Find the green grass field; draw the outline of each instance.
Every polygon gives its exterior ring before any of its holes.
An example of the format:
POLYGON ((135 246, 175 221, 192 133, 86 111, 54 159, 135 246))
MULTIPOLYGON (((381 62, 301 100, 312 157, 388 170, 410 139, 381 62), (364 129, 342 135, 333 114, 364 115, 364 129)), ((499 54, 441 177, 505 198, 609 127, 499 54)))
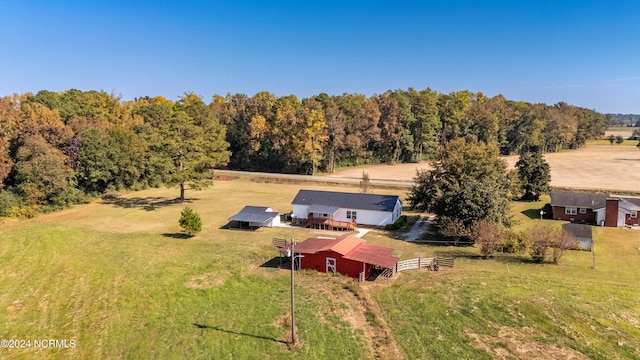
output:
MULTIPOLYGON (((31 349, 0 349, 0 359, 56 358, 103 359, 125 358, 200 359, 251 359, 294 358, 298 359, 429 358, 637 358, 640 351, 640 250, 640 231, 596 228, 596 269, 592 269, 590 252, 570 252, 559 266, 530 264, 524 256, 501 256, 492 260, 479 259, 474 248, 439 247, 406 243, 374 231, 364 237, 372 243, 393 247, 402 259, 448 252, 458 256, 455 267, 438 272, 406 271, 388 283, 381 279, 359 288, 351 279, 309 272, 298 273, 296 291, 296 321, 299 337, 298 346, 287 345, 290 339, 289 296, 289 271, 275 268, 277 251, 270 246, 272 237, 294 237, 299 240, 316 235, 332 236, 301 229, 277 228, 253 232, 222 230, 227 218, 246 205, 272 206, 276 211, 290 211, 290 202, 300 188, 358 191, 348 187, 284 184, 259 184, 243 179, 217 182, 214 187, 198 192, 188 192, 186 205, 172 204, 178 189, 151 189, 126 195, 115 203, 95 203, 27 220, 5 220, 0 227, 0 339, 31 339, 31 349), (191 239, 180 238, 177 220, 184 205, 199 212, 204 222, 203 231, 191 239), (33 339, 76 340, 74 349, 33 348, 33 339)), ((541 221, 527 215, 540 204, 515 203, 513 212, 521 227, 541 221)), ((402 191, 384 190, 380 192, 404 195, 402 191)))

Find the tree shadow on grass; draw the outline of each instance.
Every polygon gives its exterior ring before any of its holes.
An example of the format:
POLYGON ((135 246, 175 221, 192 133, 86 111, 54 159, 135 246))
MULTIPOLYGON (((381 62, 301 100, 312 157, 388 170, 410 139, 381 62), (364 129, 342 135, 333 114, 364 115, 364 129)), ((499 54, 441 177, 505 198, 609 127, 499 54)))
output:
POLYGON ((537 262, 533 260, 533 259, 529 257, 512 255, 513 256, 506 256, 502 255, 504 256, 498 256, 495 258, 496 262, 507 264, 540 264, 540 262, 537 262))
POLYGON ((277 256, 260 265, 261 268, 279 268, 283 267, 284 264, 289 264, 286 268, 290 268, 290 262, 288 258, 284 257, 277 256))
POLYGON ((251 337, 257 339, 262 339, 284 344, 288 344, 287 341, 277 339, 272 337, 246 333, 233 330, 224 329, 220 327, 214 326, 205 325, 196 323, 193 323, 194 326, 202 330, 213 330, 230 334, 242 336, 251 337))
MULTIPOLYGON (((174 199, 169 199, 165 197, 136 197, 132 198, 120 198, 103 200, 103 204, 113 205, 115 207, 131 209, 139 209, 147 211, 154 211, 158 209, 176 204, 181 204, 179 200, 178 198, 174 199)), ((184 200, 182 204, 193 203, 198 198, 189 198, 184 200)))
POLYGON ((438 250, 433 253, 437 257, 448 257, 459 258, 476 259, 480 259, 484 258, 480 255, 476 253, 472 253, 467 251, 454 249, 449 249, 451 250, 438 250))
POLYGON ((194 236, 183 233, 163 233, 162 236, 170 238, 179 239, 188 239, 193 237, 194 236))

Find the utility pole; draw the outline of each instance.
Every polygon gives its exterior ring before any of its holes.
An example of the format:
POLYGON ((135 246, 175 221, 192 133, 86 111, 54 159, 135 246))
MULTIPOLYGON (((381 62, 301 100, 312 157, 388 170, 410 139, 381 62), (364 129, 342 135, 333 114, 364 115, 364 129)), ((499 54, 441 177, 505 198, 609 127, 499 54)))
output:
POLYGON ((294 280, 295 260, 296 256, 295 255, 295 241, 291 236, 291 292, 290 290, 291 296, 291 328, 292 344, 296 345, 295 320, 295 316, 294 293, 294 280))

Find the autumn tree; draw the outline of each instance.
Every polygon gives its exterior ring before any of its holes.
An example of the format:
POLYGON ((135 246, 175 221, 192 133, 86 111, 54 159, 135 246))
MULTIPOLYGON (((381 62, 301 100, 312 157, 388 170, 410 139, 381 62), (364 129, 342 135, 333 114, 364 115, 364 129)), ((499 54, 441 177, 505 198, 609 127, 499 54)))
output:
POLYGON ((46 140, 38 135, 32 135, 20 139, 20 144, 17 150, 14 168, 14 180, 18 193, 26 204, 31 206, 42 205, 50 205, 54 206, 67 204, 59 204, 56 200, 72 183, 73 175, 71 169, 66 165, 65 157, 62 152, 48 144, 46 140))
POLYGON ((419 170, 415 179, 415 184, 411 189, 408 199, 412 208, 424 211, 427 210, 442 217, 461 221, 465 228, 471 229, 476 222, 484 219, 498 223, 506 223, 509 206, 509 189, 507 165, 500 157, 497 146, 478 142, 468 142, 463 139, 457 139, 449 142, 438 151, 435 158, 431 163, 432 170, 419 170))
POLYGON ((8 177, 13 165, 13 161, 9 155, 7 145, 5 141, 0 137, 0 191, 2 191, 4 184, 4 180, 8 177))
POLYGON ((529 201, 538 201, 541 195, 549 192, 550 188, 550 182, 551 178, 549 165, 540 151, 529 151, 521 154, 516 166, 522 188, 522 199, 529 201))

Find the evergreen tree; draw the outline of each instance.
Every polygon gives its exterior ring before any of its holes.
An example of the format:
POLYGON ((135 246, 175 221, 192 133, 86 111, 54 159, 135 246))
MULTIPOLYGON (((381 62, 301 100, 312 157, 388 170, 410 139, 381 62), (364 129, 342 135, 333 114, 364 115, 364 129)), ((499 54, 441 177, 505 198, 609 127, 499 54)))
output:
POLYGON ((522 199, 529 201, 538 201, 541 195, 549 192, 550 188, 550 169, 549 165, 544 158, 541 152, 537 151, 532 152, 526 152, 521 155, 516 165, 522 188, 522 199))
POLYGON ((179 220, 179 224, 182 228, 185 233, 192 236, 196 234, 201 231, 202 227, 202 222, 199 214, 188 207, 185 207, 181 213, 181 217, 179 220))

